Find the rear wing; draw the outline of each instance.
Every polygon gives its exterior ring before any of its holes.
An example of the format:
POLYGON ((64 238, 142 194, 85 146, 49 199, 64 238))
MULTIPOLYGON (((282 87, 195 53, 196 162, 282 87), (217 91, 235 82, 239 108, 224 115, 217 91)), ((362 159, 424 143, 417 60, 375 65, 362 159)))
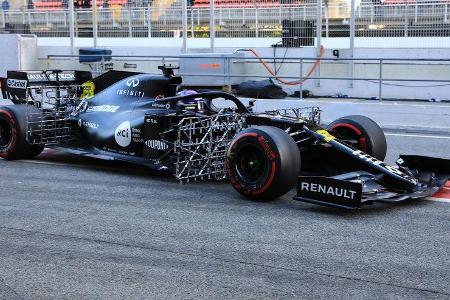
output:
POLYGON ((0 81, 3 98, 11 100, 15 104, 27 102, 27 89, 31 87, 54 86, 80 85, 85 82, 92 79, 92 75, 91 72, 85 71, 73 71, 51 70, 45 71, 7 71, 7 78, 1 78, 0 81))

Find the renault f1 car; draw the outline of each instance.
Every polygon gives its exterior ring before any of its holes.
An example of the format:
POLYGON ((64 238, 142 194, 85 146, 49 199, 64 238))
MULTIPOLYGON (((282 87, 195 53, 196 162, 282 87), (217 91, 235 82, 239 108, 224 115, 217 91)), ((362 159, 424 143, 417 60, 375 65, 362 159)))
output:
POLYGON ((0 80, 3 97, 11 100, 14 105, 0 107, 0 156, 8 160, 36 157, 45 147, 61 149, 75 154, 103 159, 127 161, 170 173, 183 182, 208 179, 213 180, 228 179, 234 189, 246 197, 257 200, 269 200, 285 194, 297 184, 297 194, 294 199, 312 203, 344 208, 356 208, 375 202, 396 202, 433 195, 450 177, 450 160, 416 156, 401 156, 394 167, 383 162, 386 154, 386 140, 382 130, 374 121, 364 116, 354 115, 341 118, 324 127, 320 121, 320 110, 315 107, 284 109, 256 113, 233 95, 225 92, 208 92, 180 91, 181 77, 174 74, 173 68, 162 66, 163 75, 111 71, 92 79, 91 72, 51 70, 47 71, 8 72, 8 77, 0 80))

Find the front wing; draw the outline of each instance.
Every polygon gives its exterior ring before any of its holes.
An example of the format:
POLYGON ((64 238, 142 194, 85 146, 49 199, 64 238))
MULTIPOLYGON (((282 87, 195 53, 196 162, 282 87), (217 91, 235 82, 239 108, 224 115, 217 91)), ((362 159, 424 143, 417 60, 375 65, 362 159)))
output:
POLYGON ((403 185, 397 185, 391 181, 385 182, 383 174, 376 174, 365 171, 356 171, 335 176, 330 177, 316 176, 299 176, 297 188, 297 195, 293 198, 296 200, 316 204, 341 208, 351 209, 355 209, 359 208, 363 205, 372 204, 376 202, 395 203, 407 200, 423 198, 431 196, 444 186, 450 177, 450 160, 420 156, 401 156, 398 163, 406 171, 413 177, 415 183, 412 188, 405 189, 403 185))

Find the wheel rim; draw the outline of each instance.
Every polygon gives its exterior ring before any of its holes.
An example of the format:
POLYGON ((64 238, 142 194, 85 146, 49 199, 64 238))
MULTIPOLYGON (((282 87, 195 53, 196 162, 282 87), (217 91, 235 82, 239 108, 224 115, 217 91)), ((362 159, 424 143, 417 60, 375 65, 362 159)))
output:
POLYGON ((337 124, 332 126, 330 129, 335 131, 340 135, 344 137, 349 140, 355 140, 359 143, 358 144, 356 148, 367 153, 369 149, 368 148, 366 137, 361 130, 359 130, 356 126, 349 124, 341 123, 343 124, 337 124))
POLYGON ((2 119, 0 121, 0 148, 6 148, 11 144, 12 138, 12 128, 10 124, 6 120, 2 119))
POLYGON ((245 145, 240 149, 236 155, 236 169, 238 173, 242 180, 249 184, 258 183, 265 175, 267 166, 267 161, 262 149, 253 145, 245 145))

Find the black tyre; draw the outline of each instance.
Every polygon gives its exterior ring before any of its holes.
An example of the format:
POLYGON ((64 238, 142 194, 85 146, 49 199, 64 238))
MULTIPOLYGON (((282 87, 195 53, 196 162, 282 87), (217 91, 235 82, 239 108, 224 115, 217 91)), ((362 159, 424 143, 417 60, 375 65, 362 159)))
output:
POLYGON ((340 137, 358 141, 356 148, 382 161, 385 159, 387 150, 386 138, 382 130, 378 124, 368 117, 360 115, 350 115, 337 119, 328 125, 327 129, 331 131, 335 131, 340 137))
POLYGON ((230 182, 235 189, 243 195, 251 199, 263 201, 273 199, 285 194, 293 187, 300 171, 300 154, 297 146, 293 139, 285 132, 279 128, 267 126, 259 126, 246 129, 239 133, 233 140, 228 149, 227 158, 227 169, 230 182))
POLYGON ((25 105, 12 105, 14 106, 0 107, 0 157, 8 160, 33 158, 38 155, 43 151, 43 147, 29 144, 26 140, 26 123, 25 125, 26 117, 26 109, 25 105))

